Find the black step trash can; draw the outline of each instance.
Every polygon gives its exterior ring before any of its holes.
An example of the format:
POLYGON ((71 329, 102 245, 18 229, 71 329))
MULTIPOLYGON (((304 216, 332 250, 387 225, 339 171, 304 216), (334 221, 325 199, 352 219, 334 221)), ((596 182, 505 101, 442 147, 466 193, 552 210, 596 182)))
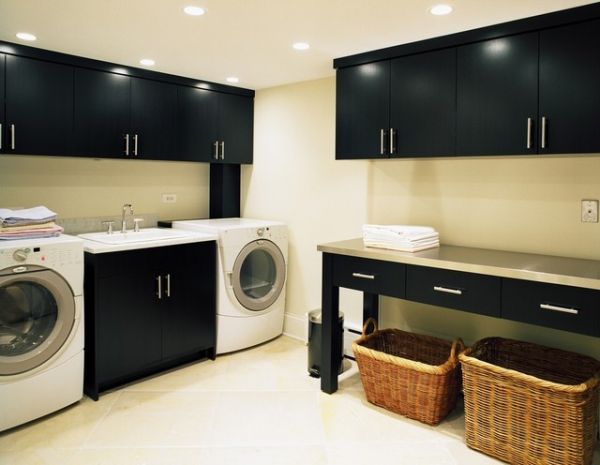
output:
MULTIPOLYGON (((310 376, 320 378, 320 370, 322 349, 321 345, 322 329, 322 325, 321 310, 316 310, 309 312, 308 317, 309 324, 308 333, 308 371, 310 376)), ((339 338, 340 353, 336 357, 335 363, 339 366, 338 374, 343 373, 343 335, 344 315, 340 311, 338 322, 338 330, 335 336, 339 338)))

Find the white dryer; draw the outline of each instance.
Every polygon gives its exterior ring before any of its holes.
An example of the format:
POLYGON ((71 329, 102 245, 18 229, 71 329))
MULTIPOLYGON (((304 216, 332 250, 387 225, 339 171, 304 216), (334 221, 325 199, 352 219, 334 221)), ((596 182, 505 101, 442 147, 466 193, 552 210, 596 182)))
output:
POLYGON ((65 235, 53 238, 6 241, 0 241, 0 431, 8 429, 58 410, 80 400, 83 394, 84 341, 83 304, 83 243, 81 239, 65 235))
POLYGON ((286 225, 278 222, 240 218, 224 218, 219 219, 176 221, 172 223, 173 228, 215 233, 219 236, 217 292, 217 355, 250 347, 274 338, 283 333, 288 247, 288 234, 286 225))

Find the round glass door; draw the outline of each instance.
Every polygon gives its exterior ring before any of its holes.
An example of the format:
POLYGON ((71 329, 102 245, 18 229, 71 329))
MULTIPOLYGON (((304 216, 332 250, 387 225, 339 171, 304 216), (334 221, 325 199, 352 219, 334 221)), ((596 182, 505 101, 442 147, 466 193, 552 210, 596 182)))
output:
POLYGON ((0 276, 0 375, 8 375, 22 373, 41 365, 55 354, 68 338, 74 323, 75 309, 73 295, 69 286, 58 274, 48 270, 0 276))
POLYGON ((233 291, 240 304, 252 311, 262 311, 272 305, 278 298, 283 288, 285 280, 285 263, 283 255, 280 250, 273 242, 266 240, 257 240, 246 245, 239 254, 234 265, 232 279, 233 291))

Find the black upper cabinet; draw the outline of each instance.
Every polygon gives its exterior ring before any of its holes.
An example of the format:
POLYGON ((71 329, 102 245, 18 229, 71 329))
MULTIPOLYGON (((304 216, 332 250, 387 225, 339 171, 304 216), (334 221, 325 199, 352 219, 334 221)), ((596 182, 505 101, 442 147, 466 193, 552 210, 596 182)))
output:
POLYGON ((8 132, 6 131, 5 114, 5 55, 0 52, 0 153, 4 152, 6 148, 6 135, 8 132))
POLYGON ((456 49, 451 49, 436 51, 403 57, 392 60, 391 65, 390 132, 391 156, 442 156, 453 155, 455 151, 456 97, 456 49))
POLYGON ((251 98, 229 94, 221 93, 218 98, 219 102, 218 109, 218 145, 213 146, 219 151, 213 153, 213 157, 218 154, 219 163, 240 164, 248 164, 252 163, 253 155, 253 116, 254 102, 251 98))
POLYGON ((600 20, 587 22, 545 30, 540 33, 539 111, 540 125, 544 124, 544 143, 542 148, 542 129, 540 126, 540 153, 589 153, 600 152, 600 131, 598 123, 600 119, 600 20))
POLYGON ((203 89, 178 85, 177 92, 178 124, 177 139, 177 155, 180 160, 210 162, 213 154, 216 154, 216 144, 218 138, 217 121, 218 93, 203 89))
POLYGON ((458 155, 503 155, 537 153, 534 125, 537 118, 538 94, 538 32, 529 33, 466 45, 458 48, 457 81, 457 146, 456 151, 458 155))
POLYGON ((75 97, 74 126, 75 155, 115 158, 121 158, 126 156, 126 147, 131 154, 131 140, 126 141, 130 118, 130 106, 131 78, 123 75, 79 68, 75 68, 75 82, 74 93, 75 97))
POLYGON ((336 86, 336 159, 385 158, 389 157, 390 142, 389 138, 390 116, 390 60, 343 68, 337 71, 336 86))
POLYGON ((4 128, 2 146, 6 153, 28 154, 67 155, 71 153, 71 147, 73 124, 73 67, 11 55, 6 55, 2 61, 5 69, 3 74, 5 94, 5 114, 1 121, 4 128))

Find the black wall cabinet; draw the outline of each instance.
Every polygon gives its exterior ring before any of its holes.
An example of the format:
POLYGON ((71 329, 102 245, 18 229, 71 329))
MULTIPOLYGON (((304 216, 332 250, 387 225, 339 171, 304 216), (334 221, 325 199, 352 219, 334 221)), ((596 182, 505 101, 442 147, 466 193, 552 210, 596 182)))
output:
POLYGON ((4 152, 6 147, 6 138, 7 130, 6 132, 5 111, 5 55, 0 52, 0 153, 4 152))
POLYGON ((71 154, 73 115, 73 67, 10 55, 2 55, 0 70, 4 82, 1 93, 5 91, 1 122, 3 129, 1 149, 6 153, 58 155, 71 154))
POLYGON ((247 164, 252 163, 253 145, 253 109, 254 111, 253 99, 245 97, 221 93, 218 98, 219 102, 218 109, 218 128, 219 162, 233 164, 247 164))
POLYGON ((163 369, 206 356, 214 358, 216 341, 216 243, 210 242, 101 254, 85 254, 85 296, 86 342, 85 393, 96 400, 101 391, 163 369))

